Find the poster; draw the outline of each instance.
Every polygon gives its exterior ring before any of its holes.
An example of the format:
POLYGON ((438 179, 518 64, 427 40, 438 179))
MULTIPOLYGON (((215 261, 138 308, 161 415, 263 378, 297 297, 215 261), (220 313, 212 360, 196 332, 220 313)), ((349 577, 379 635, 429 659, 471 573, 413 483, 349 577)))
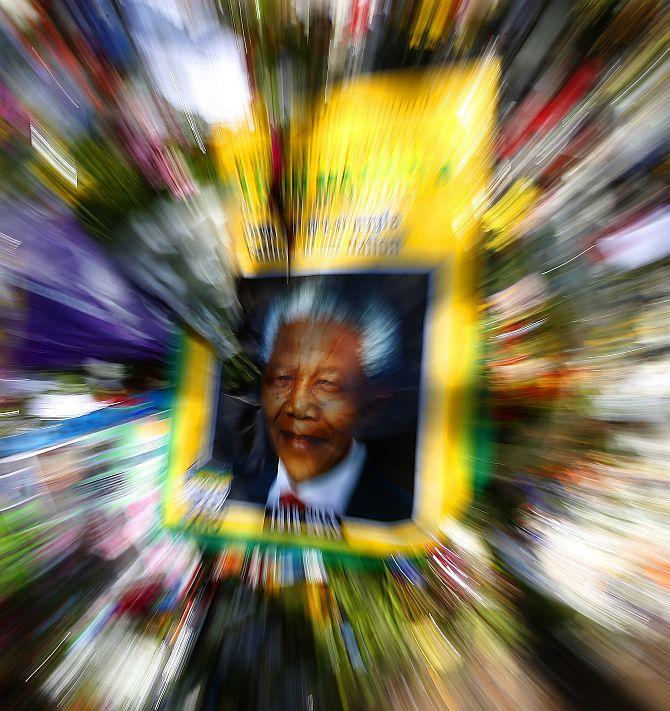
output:
MULTIPOLYGON (((478 376, 479 339, 475 287, 480 217, 485 208, 491 168, 491 141, 498 76, 497 64, 488 60, 422 74, 404 73, 364 77, 338 88, 308 126, 292 126, 283 185, 287 221, 294 230, 290 277, 286 273, 286 241, 273 240, 281 249, 259 248, 254 236, 279 233, 276 221, 238 190, 235 223, 242 321, 237 337, 254 374, 243 384, 231 382, 205 343, 185 335, 181 355, 165 504, 166 525, 216 539, 311 545, 332 550, 374 555, 418 550, 443 518, 463 512, 473 493, 473 392, 478 376)), ((223 173, 235 164, 238 174, 259 175, 258 190, 267 190, 267 163, 254 167, 250 138, 227 137, 221 144, 223 173)))

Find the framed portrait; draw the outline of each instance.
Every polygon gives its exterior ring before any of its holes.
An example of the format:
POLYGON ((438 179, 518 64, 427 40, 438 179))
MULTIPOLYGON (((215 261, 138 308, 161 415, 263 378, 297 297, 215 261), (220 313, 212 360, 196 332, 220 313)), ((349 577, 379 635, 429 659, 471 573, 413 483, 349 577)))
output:
MULTIPOLYGON (((309 127, 293 127, 285 186, 289 217, 295 233, 289 277, 280 239, 265 247, 277 226, 249 203, 234 218, 238 262, 238 295, 242 316, 237 334, 249 377, 234 378, 205 343, 189 333, 182 338, 165 500, 165 524, 217 539, 315 546, 328 550, 373 555, 419 550, 445 516, 459 515, 471 499, 476 469, 474 415, 480 345, 476 293, 479 217, 489 183, 491 131, 498 72, 496 63, 475 62, 450 71, 368 77, 339 88, 309 127)), ((248 136, 237 143, 228 136, 225 161, 238 167, 260 151, 248 136)))

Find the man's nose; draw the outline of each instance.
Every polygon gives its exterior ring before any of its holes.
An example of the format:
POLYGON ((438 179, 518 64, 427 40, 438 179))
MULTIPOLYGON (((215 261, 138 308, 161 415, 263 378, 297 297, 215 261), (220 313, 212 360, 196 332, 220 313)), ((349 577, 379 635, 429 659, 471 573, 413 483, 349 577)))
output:
POLYGON ((294 384, 287 402, 286 414, 297 419, 316 419, 318 412, 318 406, 314 399, 308 382, 304 380, 297 380, 294 384))

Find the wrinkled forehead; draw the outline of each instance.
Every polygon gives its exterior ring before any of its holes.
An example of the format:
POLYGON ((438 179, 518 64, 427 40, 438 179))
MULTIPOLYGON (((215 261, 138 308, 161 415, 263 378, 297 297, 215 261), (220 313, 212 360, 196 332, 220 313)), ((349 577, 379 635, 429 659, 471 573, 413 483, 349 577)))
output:
POLYGON ((297 321, 282 325, 278 330, 269 364, 288 361, 294 364, 300 363, 313 365, 345 367, 362 372, 360 352, 361 348, 361 335, 355 327, 333 320, 310 320, 297 321))

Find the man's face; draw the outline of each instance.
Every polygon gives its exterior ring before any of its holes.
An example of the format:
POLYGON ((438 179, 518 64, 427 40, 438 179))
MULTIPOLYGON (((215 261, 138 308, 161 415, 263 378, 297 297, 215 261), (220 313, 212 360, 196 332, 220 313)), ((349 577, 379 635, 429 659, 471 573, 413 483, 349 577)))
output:
POLYGON ((263 379, 262 404, 274 449, 292 479, 302 481, 323 473, 339 462, 347 453, 352 443, 354 429, 359 413, 359 402, 364 383, 364 377, 359 355, 360 335, 354 330, 344 325, 330 321, 314 323, 299 321, 283 327, 279 330, 272 355, 263 379))

